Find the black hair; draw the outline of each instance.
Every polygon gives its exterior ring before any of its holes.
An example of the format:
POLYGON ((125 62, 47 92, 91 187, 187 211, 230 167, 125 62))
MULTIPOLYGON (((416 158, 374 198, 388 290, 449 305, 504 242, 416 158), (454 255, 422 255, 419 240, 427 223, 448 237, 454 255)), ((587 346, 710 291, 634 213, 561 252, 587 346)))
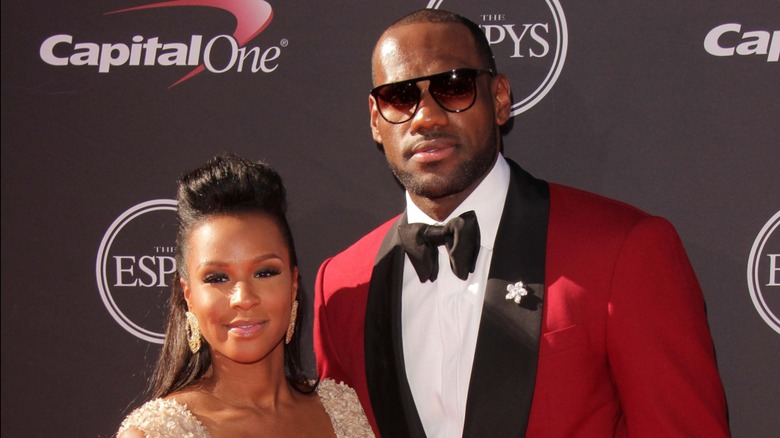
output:
MULTIPOLYGON (((214 215, 230 215, 246 213, 257 213, 265 215, 275 221, 281 230, 289 251, 291 268, 298 265, 292 234, 286 215, 287 209, 286 190, 280 175, 269 165, 261 161, 254 162, 229 153, 215 156, 201 167, 183 175, 178 181, 177 201, 178 230, 176 241, 176 254, 177 270, 172 281, 168 307, 166 337, 156 366, 149 383, 149 391, 152 398, 163 397, 196 383, 208 370, 211 364, 211 355, 205 339, 199 351, 193 354, 189 348, 185 314, 188 309, 180 282, 181 277, 187 281, 188 275, 184 261, 189 250, 187 240, 193 228, 214 215)), ((294 335, 290 342, 284 345, 284 358, 286 378, 292 387, 303 393, 311 393, 316 389, 317 381, 308 379, 304 373, 300 353, 301 327, 306 315, 306 293, 302 289, 301 277, 299 272, 297 299, 299 303, 294 335)))

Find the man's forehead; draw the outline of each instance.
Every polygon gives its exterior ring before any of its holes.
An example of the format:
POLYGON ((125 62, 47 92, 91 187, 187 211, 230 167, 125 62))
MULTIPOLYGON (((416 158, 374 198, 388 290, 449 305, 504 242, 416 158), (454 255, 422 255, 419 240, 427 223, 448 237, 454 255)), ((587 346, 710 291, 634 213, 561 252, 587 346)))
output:
POLYGON ((468 28, 458 23, 434 23, 425 22, 421 23, 413 23, 401 25, 388 29, 380 38, 379 44, 398 48, 402 46, 413 45, 419 45, 423 46, 439 44, 443 42, 448 42, 457 41, 461 44, 467 41, 471 42, 472 38, 468 28))
POLYGON ((373 61, 377 81, 383 83, 400 81, 462 67, 479 67, 479 59, 468 31, 465 27, 451 23, 414 23, 389 29, 382 37, 375 51, 373 61))

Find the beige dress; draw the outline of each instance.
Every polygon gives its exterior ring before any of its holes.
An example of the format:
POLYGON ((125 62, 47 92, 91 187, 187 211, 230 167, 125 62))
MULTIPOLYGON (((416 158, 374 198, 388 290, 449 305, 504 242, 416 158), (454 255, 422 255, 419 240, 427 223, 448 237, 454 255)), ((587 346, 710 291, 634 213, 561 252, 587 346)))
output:
MULTIPOLYGON (((135 427, 143 431, 147 438, 210 438, 209 432, 186 406, 175 401, 159 398, 146 403, 129 414, 122 423, 118 433, 129 427, 135 427)), ((354 390, 347 386, 329 379, 323 379, 317 388, 317 392, 328 415, 338 438, 350 438, 375 437, 354 390)), ((262 432, 257 434, 262 437, 262 432)))

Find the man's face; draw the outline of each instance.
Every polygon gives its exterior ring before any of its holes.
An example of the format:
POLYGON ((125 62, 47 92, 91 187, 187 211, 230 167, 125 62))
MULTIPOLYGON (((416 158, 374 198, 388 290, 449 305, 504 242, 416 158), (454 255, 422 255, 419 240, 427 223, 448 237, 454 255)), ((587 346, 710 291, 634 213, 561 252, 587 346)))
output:
MULTIPOLYGON (((383 146, 388 164, 396 176, 413 197, 436 199, 455 195, 462 200, 475 188, 494 163, 500 148, 500 135, 497 127, 508 121, 510 101, 508 81, 501 75, 493 79, 488 73, 476 76, 476 100, 472 107, 460 113, 446 111, 429 94, 427 80, 416 83, 422 94, 416 113, 406 122, 394 124, 384 119, 378 110, 375 98, 369 95, 372 131, 374 140, 383 146)), ((469 30, 462 25, 449 23, 419 23, 398 27, 385 33, 378 44, 373 56, 374 84, 378 85, 407 80, 460 68, 488 68, 480 60, 469 30)))

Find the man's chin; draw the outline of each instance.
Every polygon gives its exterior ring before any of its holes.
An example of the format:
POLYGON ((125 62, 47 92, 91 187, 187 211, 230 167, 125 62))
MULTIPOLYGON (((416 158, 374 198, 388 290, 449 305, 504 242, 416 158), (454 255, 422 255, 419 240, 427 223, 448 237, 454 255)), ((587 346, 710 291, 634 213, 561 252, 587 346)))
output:
POLYGON ((447 180, 443 180, 443 178, 432 178, 425 181, 418 181, 409 185, 403 184, 409 192, 418 196, 434 200, 436 199, 448 197, 459 192, 458 188, 453 186, 452 181, 447 180))

